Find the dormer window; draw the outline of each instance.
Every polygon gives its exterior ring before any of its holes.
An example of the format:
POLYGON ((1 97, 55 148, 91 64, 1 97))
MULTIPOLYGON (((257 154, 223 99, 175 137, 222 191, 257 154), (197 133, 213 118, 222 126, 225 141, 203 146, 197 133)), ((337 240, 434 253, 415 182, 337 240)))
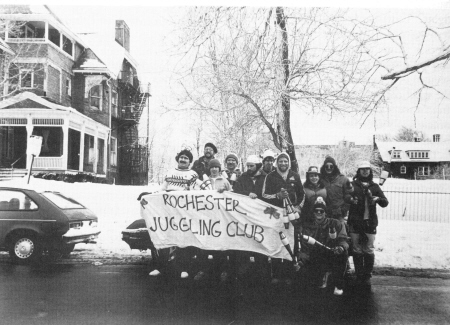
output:
POLYGON ((428 159, 429 157, 429 152, 427 151, 408 151, 407 153, 409 158, 412 159, 428 159))
POLYGON ((393 151, 392 156, 393 159, 398 159, 402 158, 400 156, 401 151, 397 150, 395 151, 393 151))

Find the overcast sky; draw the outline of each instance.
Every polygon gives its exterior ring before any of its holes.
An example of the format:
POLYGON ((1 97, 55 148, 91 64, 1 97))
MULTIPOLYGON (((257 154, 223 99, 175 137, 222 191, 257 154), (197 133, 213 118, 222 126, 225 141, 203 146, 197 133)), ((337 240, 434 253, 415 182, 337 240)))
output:
MULTIPOLYGON (((77 2, 84 6, 58 6, 52 2, 50 7, 76 32, 94 32, 103 28, 114 28, 114 20, 119 19, 125 20, 131 31, 131 55, 139 62, 142 80, 151 83, 152 95, 150 106, 152 111, 157 112, 165 101, 172 95, 170 86, 172 63, 167 50, 173 40, 170 33, 174 26, 170 22, 183 13, 183 7, 156 7, 142 4, 142 2, 129 2, 131 5, 125 7, 109 2, 107 6, 99 6, 103 3, 91 2, 87 7, 85 1, 77 2)), ((389 108, 385 108, 369 118, 361 128, 364 119, 360 116, 335 116, 331 119, 325 115, 307 116, 298 109, 293 110, 292 119, 293 123, 292 127, 295 144, 333 144, 342 139, 369 144, 374 133, 393 133, 403 125, 424 130, 429 135, 438 129, 448 129, 450 125, 450 104, 448 100, 438 101, 436 96, 424 95, 419 110, 414 109, 418 98, 412 95, 419 85, 416 78, 408 78, 398 83, 391 91, 388 98, 389 108)), ((404 1, 376 1, 372 6, 392 7, 388 9, 373 8, 375 16, 385 19, 398 19, 408 14, 418 15, 435 23, 441 22, 450 16, 449 1, 404 1)), ((194 136, 181 126, 186 123, 184 115, 176 117, 172 115, 152 120, 151 127, 155 129, 168 130, 173 137, 171 144, 178 148, 189 137, 194 136)), ((441 69, 430 69, 423 75, 434 84, 449 84, 448 66, 444 74, 441 69)), ((360 7, 363 2, 349 1, 343 2, 315 1, 314 5, 326 5, 360 7)), ((414 34, 414 25, 404 27, 410 30, 405 41, 412 46, 417 45, 418 35, 414 34)), ((177 1, 160 2, 166 5, 181 4, 177 1)), ((233 0, 225 3, 233 5, 233 0)))

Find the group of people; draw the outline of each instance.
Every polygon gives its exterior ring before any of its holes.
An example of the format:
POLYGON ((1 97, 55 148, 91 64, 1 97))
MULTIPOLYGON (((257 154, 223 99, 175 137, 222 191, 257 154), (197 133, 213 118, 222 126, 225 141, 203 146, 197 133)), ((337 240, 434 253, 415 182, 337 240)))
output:
MULTIPOLYGON (((306 174, 306 180, 303 184, 299 174, 292 170, 289 154, 282 152, 278 154, 268 149, 264 152, 261 159, 255 155, 249 156, 246 161, 246 171, 242 173, 238 168, 239 162, 237 155, 233 153, 228 154, 225 159, 226 168, 222 171, 222 164, 215 157, 218 151, 214 144, 208 142, 204 147, 204 155, 194 162, 192 169, 189 168, 194 156, 186 148, 176 155, 177 167, 167 173, 161 189, 165 191, 198 189, 199 180, 209 179, 210 187, 220 192, 229 191, 248 196, 253 199, 259 199, 278 207, 284 208, 286 199, 290 201, 294 210, 300 215, 300 219, 293 222, 296 240, 294 249, 297 260, 291 261, 273 258, 269 260, 266 256, 254 252, 236 251, 207 251, 194 247, 176 248, 177 271, 182 278, 188 278, 193 269, 194 280, 199 281, 209 276, 216 277, 222 282, 239 275, 235 271, 251 263, 261 268, 270 268, 271 283, 276 284, 283 280, 289 286, 292 282, 295 271, 299 266, 313 275, 313 284, 325 289, 330 282, 334 285, 334 295, 343 295, 344 277, 349 268, 348 256, 352 255, 357 285, 369 287, 374 264, 374 243, 378 221, 375 205, 385 207, 389 204, 379 185, 373 182, 373 173, 369 162, 360 162, 353 182, 341 173, 334 159, 328 156, 321 167, 310 166, 306 174), (322 245, 310 245, 307 238, 312 238, 322 245)), ((155 258, 154 269, 150 272, 150 276, 158 276, 167 264, 166 258, 155 258)), ((147 204, 144 198, 140 204, 147 204)))

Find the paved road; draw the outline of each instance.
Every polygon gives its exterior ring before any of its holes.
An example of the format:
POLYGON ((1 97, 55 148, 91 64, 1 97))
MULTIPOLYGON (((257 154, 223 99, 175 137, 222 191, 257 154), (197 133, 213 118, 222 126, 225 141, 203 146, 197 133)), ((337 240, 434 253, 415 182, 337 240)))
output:
POLYGON ((109 324, 256 324, 450 324, 450 280, 385 276, 374 277, 372 292, 359 292, 348 289, 343 297, 334 297, 332 293, 297 285, 294 291, 283 286, 275 287, 264 287, 257 283, 253 286, 236 285, 195 286, 192 281, 179 279, 175 281, 155 280, 147 276, 147 267, 140 265, 108 265, 96 266, 89 264, 55 264, 44 266, 17 266, 6 263, 0 263, 0 324, 109 324))

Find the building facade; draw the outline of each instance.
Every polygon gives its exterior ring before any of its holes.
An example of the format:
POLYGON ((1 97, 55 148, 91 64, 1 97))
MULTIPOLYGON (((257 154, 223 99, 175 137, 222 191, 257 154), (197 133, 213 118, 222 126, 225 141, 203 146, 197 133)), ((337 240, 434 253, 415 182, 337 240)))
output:
POLYGON ((1 90, 3 99, 0 103, 0 168, 13 171, 28 169, 32 158, 26 155, 27 142, 31 134, 41 136, 43 141, 40 155, 34 159, 33 169, 34 173, 70 180, 89 180, 128 185, 147 184, 148 152, 145 139, 139 139, 138 126, 143 109, 148 108, 149 91, 143 87, 139 78, 137 64, 130 54, 130 30, 124 21, 116 21, 115 25, 110 26, 112 33, 101 37, 104 42, 96 42, 75 34, 46 6, 35 7, 27 6, 0 6, 0 18, 8 28, 2 34, 5 43, 15 54, 5 70, 6 77, 1 90), (114 53, 113 59, 102 53, 114 53), (103 49, 95 48, 100 43, 103 49))

